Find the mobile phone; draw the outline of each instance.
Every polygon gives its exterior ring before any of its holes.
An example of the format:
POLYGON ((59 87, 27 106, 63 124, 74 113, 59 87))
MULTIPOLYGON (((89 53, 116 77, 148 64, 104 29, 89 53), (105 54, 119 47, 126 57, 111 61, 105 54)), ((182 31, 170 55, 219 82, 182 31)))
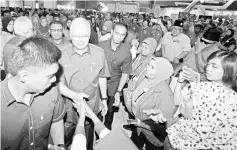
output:
POLYGON ((185 66, 183 67, 183 71, 188 72, 190 76, 190 81, 193 82, 200 82, 200 74, 197 72, 196 72, 192 69, 185 66))

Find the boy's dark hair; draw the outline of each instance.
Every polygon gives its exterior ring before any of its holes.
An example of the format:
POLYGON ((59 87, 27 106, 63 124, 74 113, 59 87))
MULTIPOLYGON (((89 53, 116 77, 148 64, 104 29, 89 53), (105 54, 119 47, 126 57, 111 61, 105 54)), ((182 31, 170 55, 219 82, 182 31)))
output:
POLYGON ((46 65, 50 65, 54 63, 57 63, 58 61, 61 57, 61 51, 52 43, 48 40, 41 37, 31 37, 27 39, 24 40, 19 46, 15 48, 8 61, 7 71, 11 74, 11 75, 16 76, 19 71, 27 67, 43 67, 46 65))

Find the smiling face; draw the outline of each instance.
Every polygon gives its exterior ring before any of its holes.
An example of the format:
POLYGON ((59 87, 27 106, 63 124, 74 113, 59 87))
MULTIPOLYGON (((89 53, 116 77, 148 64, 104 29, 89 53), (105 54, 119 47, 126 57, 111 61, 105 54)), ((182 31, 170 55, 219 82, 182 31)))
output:
POLYGON ((154 76, 156 72, 156 67, 155 60, 152 59, 149 63, 147 67, 145 76, 150 79, 154 79, 157 77, 154 76))
POLYGON ((182 28, 177 26, 172 26, 171 31, 172 36, 177 36, 182 32, 182 28))
POLYGON ((62 38, 63 34, 63 28, 61 24, 52 24, 49 30, 51 35, 53 39, 58 40, 62 38))
POLYGON ((46 27, 48 22, 47 22, 46 18, 45 18, 40 21, 42 22, 40 22, 43 27, 46 27))
POLYGON ((214 58, 210 60, 209 61, 206 67, 206 76, 209 81, 220 82, 222 82, 222 78, 224 73, 224 70, 222 66, 221 59, 219 58, 214 58))
POLYGON ((7 29, 9 32, 13 32, 14 28, 14 21, 12 19, 7 26, 7 29))
POLYGON ((80 30, 79 30, 76 28, 70 29, 70 33, 72 41, 72 44, 79 50, 83 50, 88 46, 90 37, 90 28, 88 23, 88 26, 83 24, 83 25, 80 26, 80 30))

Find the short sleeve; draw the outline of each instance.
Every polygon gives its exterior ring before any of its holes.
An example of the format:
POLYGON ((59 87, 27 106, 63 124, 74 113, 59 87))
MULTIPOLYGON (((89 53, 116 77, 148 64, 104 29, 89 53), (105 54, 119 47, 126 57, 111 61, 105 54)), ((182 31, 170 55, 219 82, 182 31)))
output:
POLYGON ((104 53, 103 56, 103 63, 102 61, 103 65, 102 63, 103 67, 99 73, 99 77, 107 78, 111 76, 108 65, 105 55, 104 53))
POLYGON ((58 87, 57 89, 57 98, 54 110, 53 117, 53 122, 56 122, 61 120, 61 118, 62 120, 64 116, 66 111, 65 106, 64 100, 63 99, 60 93, 58 87))
POLYGON ((190 51, 191 50, 191 46, 190 42, 191 44, 190 39, 189 37, 185 35, 183 38, 181 45, 182 45, 182 51, 190 51))
POLYGON ((132 57, 131 52, 130 54, 125 60, 122 65, 122 72, 128 74, 132 73, 132 57))

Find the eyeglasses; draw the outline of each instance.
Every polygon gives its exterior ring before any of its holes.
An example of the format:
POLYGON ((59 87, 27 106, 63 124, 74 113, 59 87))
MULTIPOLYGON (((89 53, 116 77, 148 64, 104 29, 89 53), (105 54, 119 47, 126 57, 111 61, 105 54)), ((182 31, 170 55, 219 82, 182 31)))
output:
POLYGON ((64 30, 62 29, 49 29, 53 32, 62 32, 64 30))
POLYGON ((179 27, 172 27, 171 30, 176 30, 177 31, 182 29, 179 27))

